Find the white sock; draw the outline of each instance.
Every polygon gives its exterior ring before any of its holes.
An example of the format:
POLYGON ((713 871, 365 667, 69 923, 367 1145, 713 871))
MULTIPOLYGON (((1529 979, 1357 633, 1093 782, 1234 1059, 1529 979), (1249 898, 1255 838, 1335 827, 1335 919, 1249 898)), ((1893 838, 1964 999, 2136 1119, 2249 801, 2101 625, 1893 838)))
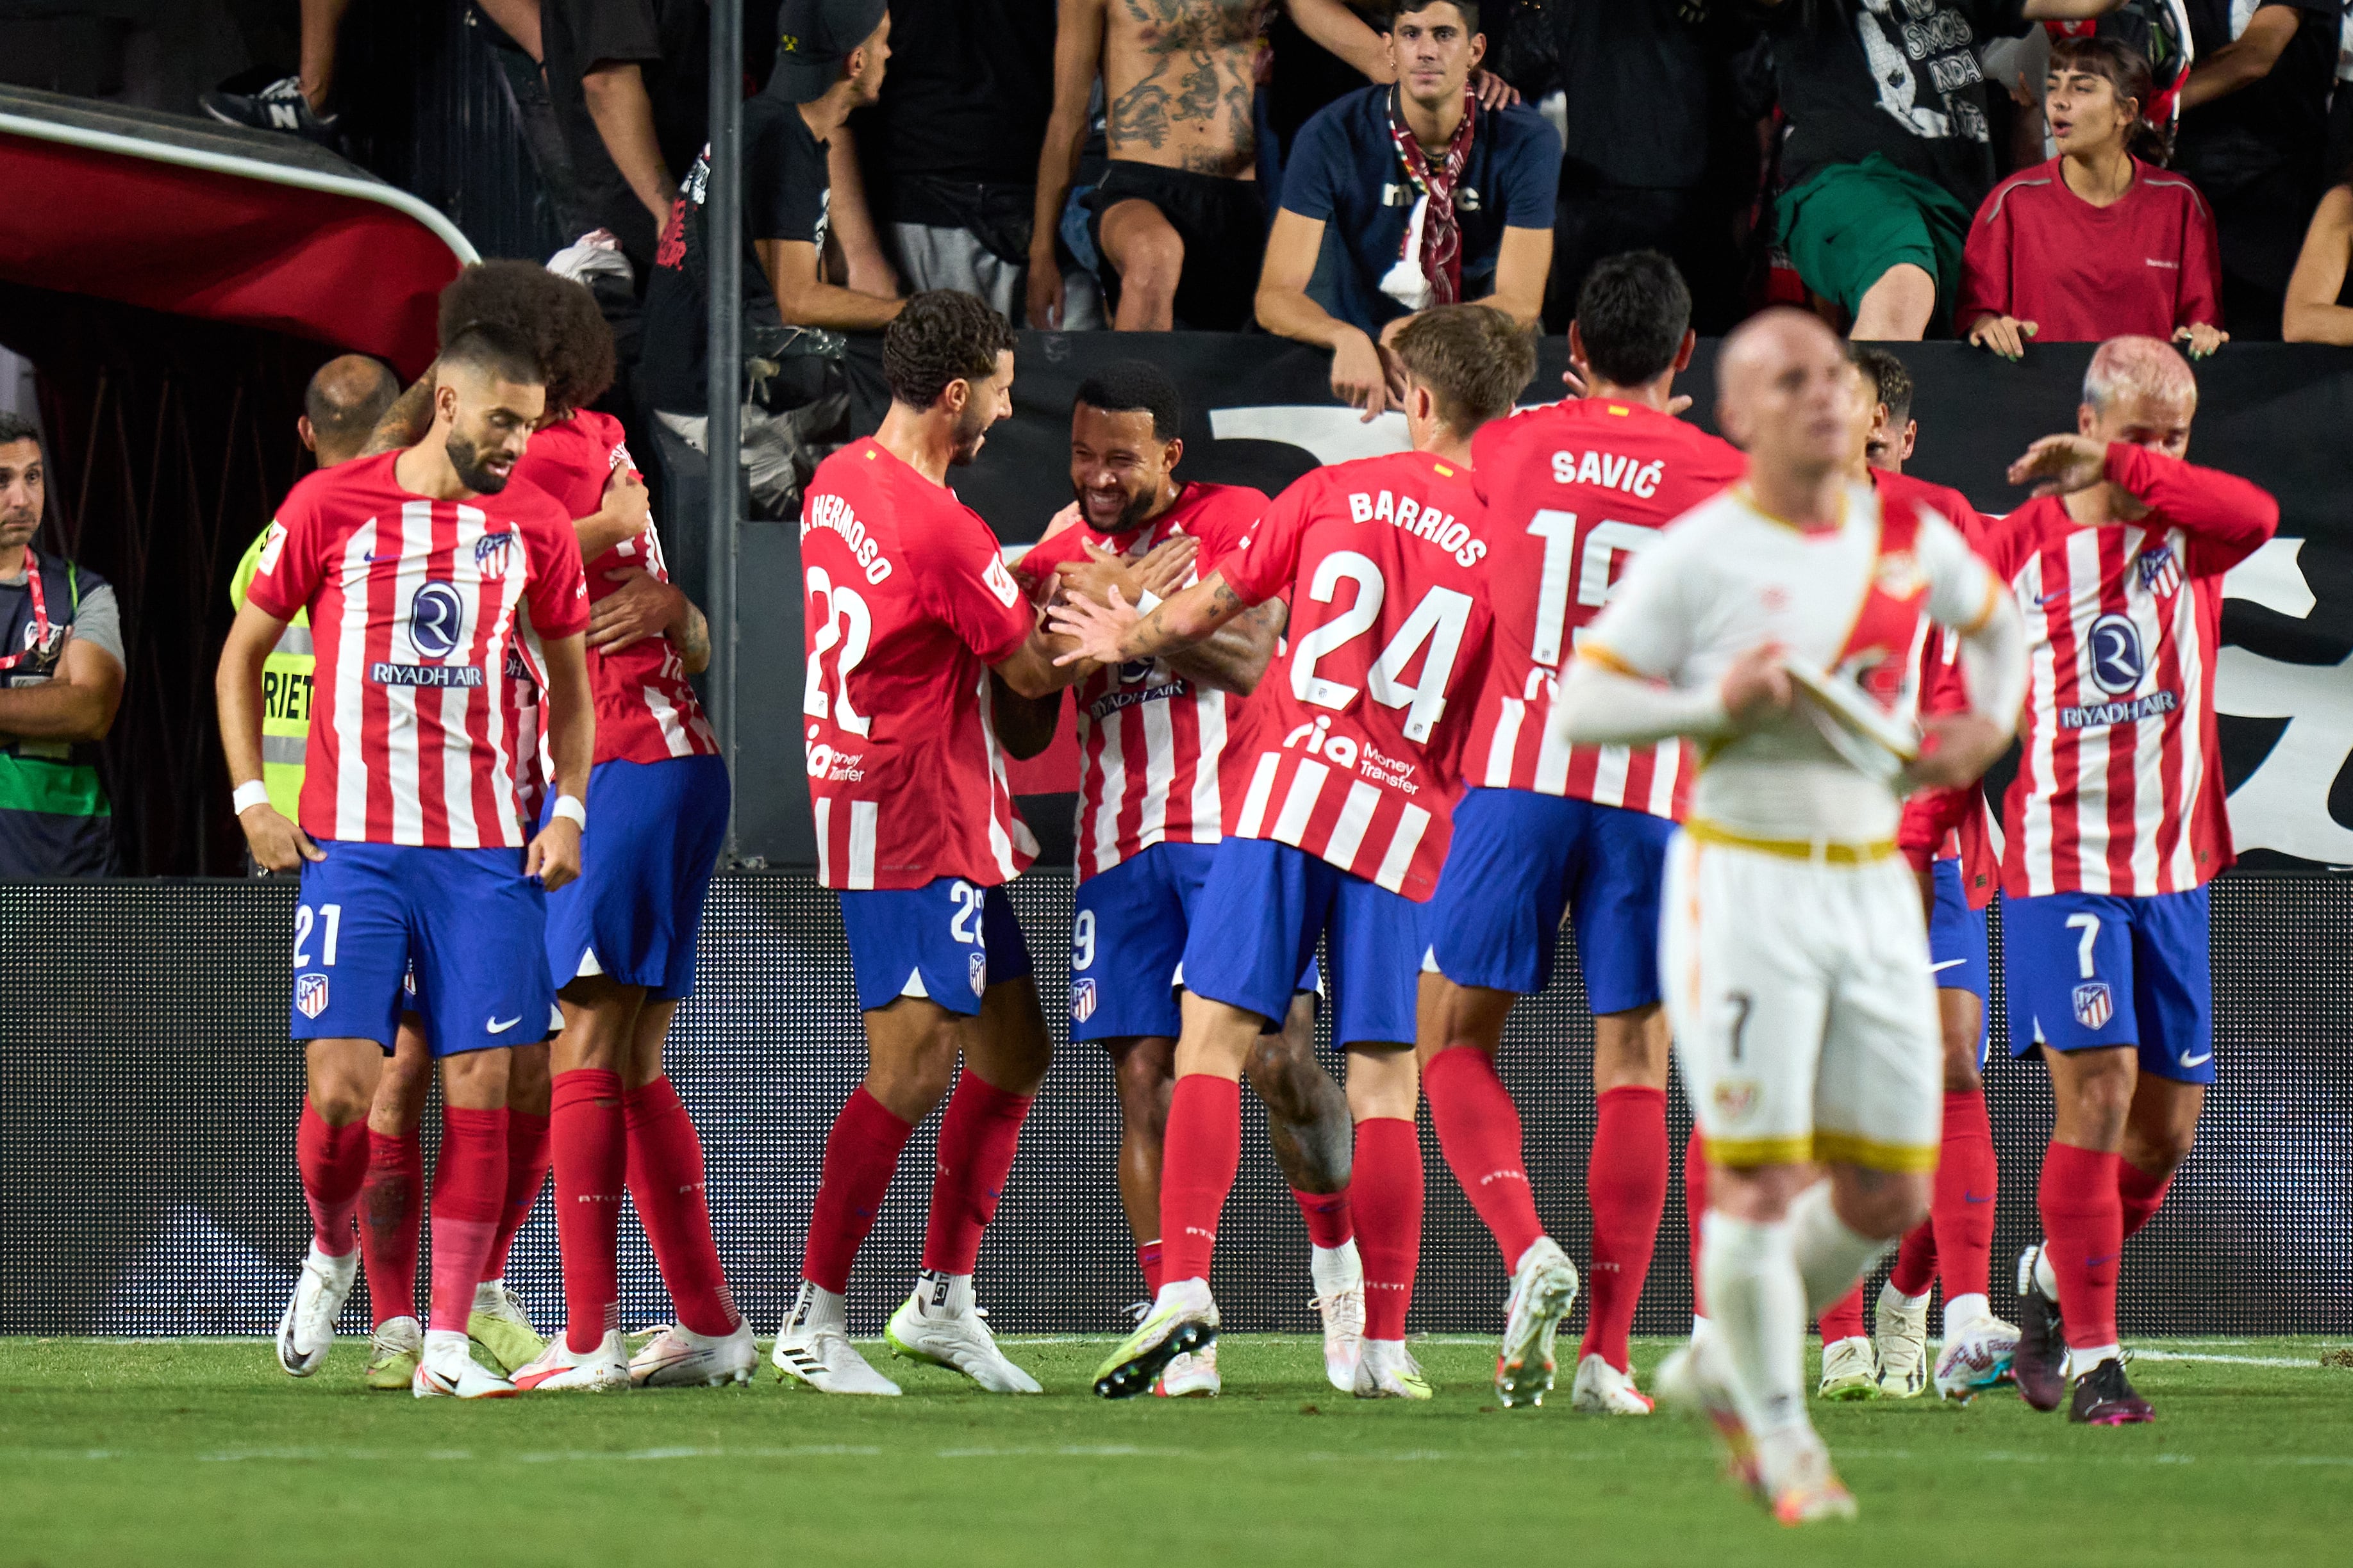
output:
POLYGON ((1315 1294, 1319 1297, 1337 1295, 1360 1284, 1363 1278, 1360 1254, 1353 1239, 1337 1247, 1311 1247, 1311 1275, 1315 1294))
POLYGON ((1883 1308, 1891 1307, 1910 1310, 1924 1309, 1930 1298, 1930 1292, 1925 1291, 1915 1296, 1905 1294, 1896 1288, 1892 1281, 1883 1284, 1879 1296, 1879 1303, 1883 1308))
POLYGON ((1858 1234, 1838 1216, 1831 1205, 1831 1184, 1825 1180, 1808 1189, 1790 1205, 1788 1217, 1791 1254, 1804 1281, 1808 1310, 1816 1313, 1842 1298, 1894 1244, 1891 1241, 1875 1240, 1858 1234))
POLYGON ((805 1281, 808 1285, 812 1297, 809 1311, 803 1326, 810 1331, 825 1328, 846 1330, 846 1296, 805 1281))
POLYGON ((1791 1222, 1750 1222, 1711 1211, 1704 1218, 1701 1270, 1703 1294, 1710 1308, 1709 1332, 1727 1350, 1742 1418, 1759 1435, 1806 1422, 1804 1382, 1805 1285, 1791 1252, 1791 1222))
POLYGON ((2059 1289, 2054 1269, 2048 1258, 2048 1243, 2037 1244, 2033 1273, 2035 1283, 2044 1296, 2055 1302, 2058 1299, 2059 1289))
POLYGON ((462 1331, 428 1330, 423 1338, 423 1353, 427 1359, 439 1359, 452 1356, 464 1357, 470 1355, 469 1336, 462 1331))
POLYGON ((2121 1346, 2113 1343, 2103 1346, 2082 1348, 2070 1347, 2067 1352, 2063 1375, 2070 1381, 2087 1374, 2103 1362, 2121 1359, 2121 1346))
POLYGON ((1980 1320, 1990 1316, 1989 1303, 1986 1295, 1979 1293, 1960 1296, 1947 1300, 1944 1312, 1944 1336, 1947 1345, 1961 1337, 1980 1320))
POLYGON ((1194 1306, 1208 1302, 1211 1299, 1208 1280, 1199 1279, 1166 1280, 1155 1300, 1155 1308, 1170 1305, 1194 1306))
POLYGON ((919 1312, 938 1316, 954 1316, 971 1311, 975 1300, 971 1275, 957 1276, 924 1271, 919 1273, 915 1289, 919 1312))
POLYGON ((476 1289, 475 1299, 478 1307, 502 1305, 503 1279, 493 1279, 479 1282, 476 1289))

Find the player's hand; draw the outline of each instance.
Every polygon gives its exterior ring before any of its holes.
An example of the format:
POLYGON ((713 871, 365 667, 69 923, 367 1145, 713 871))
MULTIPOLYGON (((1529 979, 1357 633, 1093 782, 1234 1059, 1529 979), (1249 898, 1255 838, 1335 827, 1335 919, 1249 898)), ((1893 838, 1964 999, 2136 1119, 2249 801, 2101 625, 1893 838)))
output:
MULTIPOLYGON (((1573 360, 1562 375, 1562 381, 1570 400, 1580 400, 1592 395, 1586 376, 1589 368, 1573 360)), ((1693 405, 1694 400, 1690 395, 1672 395, 1665 412, 1671 416, 1679 416, 1693 405)))
POLYGON ((1968 340, 1971 345, 1985 348, 2014 363, 2022 359, 2026 340, 2034 336, 2039 331, 2038 323, 2004 315, 1986 315, 1979 318, 1969 329, 1968 340))
POLYGON ((2188 343, 2188 356, 2194 360, 2210 356, 2230 339, 2230 334, 2208 323, 2201 322, 2178 328, 2172 335, 2172 342, 2188 343))
POLYGON ((2010 735, 1992 720, 1974 713, 1961 712, 1936 716, 1925 721, 1919 754, 1905 772, 1912 784, 1925 788, 1944 788, 1968 785, 1977 781, 2008 747, 2010 735))
POLYGON ((1782 661, 1782 648, 1776 643, 1761 644, 1736 658, 1722 678, 1718 691, 1735 729, 1746 731, 1788 712, 1794 700, 1793 684, 1782 661))
POLYGON ((1070 639, 1071 647, 1054 658, 1056 666, 1068 666, 1087 658, 1109 666, 1126 661, 1121 646, 1126 634, 1141 618, 1115 584, 1111 587, 1103 604, 1082 598, 1069 598, 1051 606, 1049 612, 1049 630, 1054 636, 1070 639))
POLYGON ((539 880, 546 891, 553 892, 580 877, 582 862, 580 828, 568 818, 554 818, 532 840, 527 848, 523 875, 539 880))
POLYGON ((629 537, 640 536, 650 523, 649 493, 645 482, 625 467, 617 466, 609 476, 603 493, 603 510, 607 516, 628 525, 629 537))
POLYGON ((640 640, 665 635, 688 604, 681 589, 655 578, 637 566, 606 572, 606 580, 621 584, 592 607, 586 646, 607 654, 616 653, 640 640))
POLYGON ((1391 401, 1391 371, 1388 358, 1368 335, 1353 328, 1343 336, 1334 352, 1330 387, 1335 399, 1364 411, 1364 421, 1368 423, 1388 408, 1391 401))
POLYGON ((304 861, 322 862, 327 857, 300 827, 266 803, 248 807, 238 818, 256 863, 273 872, 296 871, 304 861))
POLYGON ((1028 271, 1026 296, 1026 325, 1036 330, 1061 330, 1065 306, 1064 286, 1057 256, 1050 250, 1043 258, 1033 251, 1028 271))
POLYGON ((1474 71, 1471 79, 1471 85, 1482 108, 1493 110, 1519 103, 1522 97, 1516 89, 1493 73, 1482 68, 1474 71))
POLYGON ((2106 444, 2080 435, 2055 435, 2038 439, 2009 468, 2006 475, 2012 485, 2034 484, 2035 497, 2061 495, 2087 489, 2104 480, 2106 458, 2106 444))
POLYGON ((1188 535, 1178 534, 1163 541, 1136 563, 1133 575, 1141 598, 1142 592, 1164 598, 1183 587, 1198 556, 1198 541, 1188 535))

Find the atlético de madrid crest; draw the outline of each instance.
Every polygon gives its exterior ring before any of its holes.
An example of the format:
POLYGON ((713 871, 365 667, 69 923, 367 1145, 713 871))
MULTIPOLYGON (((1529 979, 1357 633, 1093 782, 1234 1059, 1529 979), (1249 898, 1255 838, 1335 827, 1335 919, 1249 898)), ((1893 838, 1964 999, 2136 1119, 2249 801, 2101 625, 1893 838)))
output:
POLYGON ((309 973, 299 976, 296 982, 294 1002, 296 1008, 306 1017, 315 1019, 325 1010, 329 1000, 329 976, 318 973, 309 973))
POLYGON ((968 954, 968 971, 970 989, 976 997, 984 995, 987 981, 987 962, 985 952, 977 951, 968 954))
POLYGON ((1096 1009, 1098 998, 1095 980, 1091 977, 1081 977, 1071 981, 1071 1016, 1072 1023, 1083 1023, 1090 1019, 1096 1009))
POLYGON ((2073 1005, 2074 1016, 2079 1025, 2087 1029, 2096 1030, 2105 1026, 2113 1015, 2112 994, 2106 983, 2094 981, 2078 985, 2073 992, 2073 1005))

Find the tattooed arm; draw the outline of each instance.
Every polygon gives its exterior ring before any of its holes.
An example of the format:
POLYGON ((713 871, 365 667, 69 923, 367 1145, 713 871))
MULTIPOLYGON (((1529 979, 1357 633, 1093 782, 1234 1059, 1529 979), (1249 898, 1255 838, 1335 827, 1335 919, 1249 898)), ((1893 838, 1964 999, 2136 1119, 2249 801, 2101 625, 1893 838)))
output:
POLYGON ((1055 637, 1071 639, 1070 650, 1056 658, 1057 665, 1070 665, 1087 658, 1107 665, 1158 657, 1201 643, 1250 607, 1227 583, 1221 572, 1213 572, 1210 576, 1174 595, 1141 617, 1114 589, 1111 605, 1100 605, 1082 598, 1065 600, 1050 608, 1049 628, 1055 637))
POLYGON ((373 456, 406 447, 421 440, 432 425, 437 361, 395 401, 377 423, 363 455, 373 456))
POLYGON ((1196 685, 1246 696, 1252 692, 1271 663, 1288 615, 1288 606, 1279 599, 1248 609, 1203 641, 1166 657, 1169 668, 1196 685))

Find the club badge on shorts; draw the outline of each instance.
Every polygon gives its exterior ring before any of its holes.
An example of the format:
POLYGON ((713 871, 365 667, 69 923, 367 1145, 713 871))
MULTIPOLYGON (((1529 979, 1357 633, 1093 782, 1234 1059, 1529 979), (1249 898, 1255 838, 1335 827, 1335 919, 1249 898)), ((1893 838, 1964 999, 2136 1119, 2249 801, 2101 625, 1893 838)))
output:
POLYGON ((977 997, 985 994, 987 980, 987 959, 984 952, 974 952, 968 955, 968 972, 970 986, 973 994, 977 997))
POLYGON ((329 977, 323 974, 309 973, 297 977, 294 998, 295 1008, 306 1017, 315 1019, 325 1010, 329 1002, 329 977))
POLYGON ((1738 1122, 1747 1118, 1757 1106, 1760 1097, 1759 1084, 1755 1080, 1744 1079, 1720 1079, 1713 1088, 1712 1098, 1717 1111, 1729 1122, 1738 1122))
POLYGON ((1071 994, 1071 1015, 1072 1023, 1083 1023, 1092 1017, 1097 1007, 1097 995, 1096 982, 1091 976, 1072 980, 1071 994))
POLYGON ((2073 992, 2073 1008, 2075 1020, 2084 1028, 2096 1030, 2105 1026, 2113 1015, 2113 1002, 2109 986, 2105 983, 2096 981, 2078 985, 2073 992))

